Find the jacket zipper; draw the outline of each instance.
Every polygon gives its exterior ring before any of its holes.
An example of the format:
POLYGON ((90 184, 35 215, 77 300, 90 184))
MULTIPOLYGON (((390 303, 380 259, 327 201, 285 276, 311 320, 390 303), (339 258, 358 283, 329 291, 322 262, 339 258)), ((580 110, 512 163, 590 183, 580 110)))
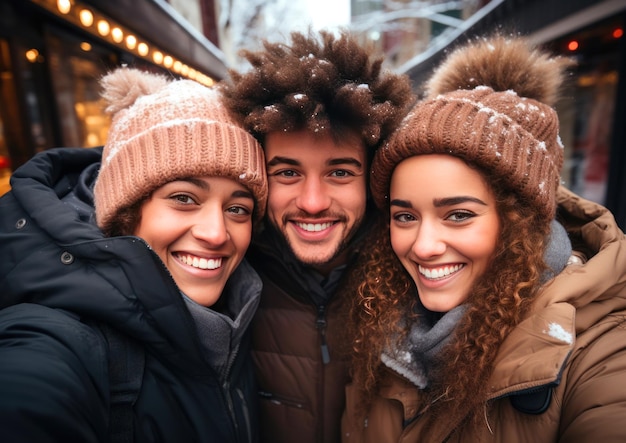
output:
POLYGON ((316 440, 322 442, 325 427, 324 420, 324 397, 325 371, 324 366, 330 362, 330 356, 327 344, 326 337, 327 320, 326 317, 325 305, 319 305, 317 314, 316 325, 320 335, 321 345, 321 350, 322 364, 320 378, 321 382, 318 388, 318 412, 317 410, 318 417, 317 436, 316 440))
POLYGON ((277 396, 269 392, 258 390, 258 394, 260 397, 277 405, 283 405, 300 409, 304 408, 304 404, 296 401, 277 396))
POLYGON ((246 428, 246 434, 248 437, 248 441, 251 441, 251 437, 252 433, 250 416, 248 408, 248 404, 245 398, 244 394, 242 390, 238 388, 236 391, 238 395, 241 402, 243 415, 244 415, 244 419, 246 428))
POLYGON ((325 309, 325 305, 319 305, 318 308, 318 313, 316 322, 316 326, 320 334, 321 342, 321 349, 322 361, 326 366, 330 361, 330 357, 326 340, 326 329, 327 325, 325 309))
MULTIPOLYGON (((237 357, 239 348, 239 345, 232 353, 230 360, 225 371, 225 383, 222 385, 227 402, 229 412, 235 433, 237 441, 241 441, 241 431, 238 424, 237 417, 231 391, 230 388, 231 388, 229 379, 233 365, 237 357)), ((240 389, 236 387, 236 391, 241 400, 242 414, 243 414, 247 432, 246 433, 246 441, 250 442, 252 438, 251 433, 251 427, 248 406, 244 400, 244 396, 240 389)))
POLYGON ((236 441, 240 441, 240 434, 237 422, 234 404, 230 390, 230 384, 228 380, 223 383, 222 387, 225 399, 226 399, 227 406, 232 423, 233 427, 235 433, 236 441))

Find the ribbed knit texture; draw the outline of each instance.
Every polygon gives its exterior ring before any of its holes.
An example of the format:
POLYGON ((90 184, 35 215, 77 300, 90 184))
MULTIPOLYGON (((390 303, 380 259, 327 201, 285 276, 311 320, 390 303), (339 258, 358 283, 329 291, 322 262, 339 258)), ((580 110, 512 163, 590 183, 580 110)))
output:
MULTIPOLYGON (((179 80, 164 83, 160 89, 147 95, 140 95, 129 107, 118 110, 113 118, 107 141, 104 147, 102 165, 94 190, 97 223, 102 227, 121 209, 137 202, 162 185, 175 179, 198 176, 218 176, 231 178, 247 187, 255 196, 258 217, 263 215, 267 198, 267 184, 264 156, 261 146, 250 134, 235 123, 221 103, 219 93, 190 80, 179 80)), ((153 74, 122 68, 125 83, 130 83, 135 76, 140 81, 153 74)), ((116 81, 109 81, 110 88, 116 81)))
POLYGON ((532 99, 520 97, 513 91, 497 92, 488 87, 480 86, 474 89, 449 92, 418 104, 404 120, 400 127, 385 145, 378 150, 372 164, 371 185, 373 197, 378 207, 384 210, 388 209, 390 180, 394 169, 401 161, 413 155, 428 154, 449 154, 507 178, 512 191, 517 193, 549 220, 553 219, 556 210, 555 196, 560 180, 560 172, 563 161, 563 146, 558 135, 559 127, 557 114, 551 107, 532 99))

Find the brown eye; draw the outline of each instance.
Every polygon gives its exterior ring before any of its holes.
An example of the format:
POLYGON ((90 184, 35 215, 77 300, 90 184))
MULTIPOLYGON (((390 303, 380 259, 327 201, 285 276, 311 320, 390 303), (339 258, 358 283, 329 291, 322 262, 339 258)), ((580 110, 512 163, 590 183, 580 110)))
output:
POLYGON ((186 204, 196 204, 195 200, 191 197, 187 195, 183 194, 178 194, 170 197, 172 199, 179 203, 186 204))
POLYGON ((399 213, 393 215, 393 219, 401 223, 407 223, 416 220, 414 216, 410 214, 406 213, 399 213))
POLYGON ((468 211, 457 211, 448 215, 447 219, 454 222, 461 222, 466 221, 472 218, 476 215, 472 212, 468 211))
POLYGON ((235 215, 248 215, 252 212, 245 207, 239 206, 228 207, 227 211, 235 215))
POLYGON ((275 173, 275 175, 277 175, 285 177, 294 177, 298 174, 293 170, 282 170, 275 173))

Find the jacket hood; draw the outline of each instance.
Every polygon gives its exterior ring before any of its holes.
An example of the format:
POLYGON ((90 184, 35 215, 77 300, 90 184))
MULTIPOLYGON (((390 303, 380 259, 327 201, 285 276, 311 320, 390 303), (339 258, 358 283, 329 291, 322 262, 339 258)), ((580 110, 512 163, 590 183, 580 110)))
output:
POLYGON ((585 264, 570 264, 553 279, 546 283, 530 314, 507 338, 501 346, 490 383, 494 397, 543 385, 557 385, 560 381, 561 373, 567 360, 577 345, 578 337, 613 313, 623 313, 626 309, 626 239, 610 211, 600 205, 584 199, 562 187, 557 192, 558 216, 564 225, 572 242, 574 251, 585 253, 587 260, 585 264))
POLYGON ((559 207, 558 217, 562 220, 572 242, 573 249, 584 254, 587 260, 584 265, 570 265, 550 282, 546 286, 542 295, 537 302, 537 309, 551 303, 567 302, 577 309, 577 332, 582 331, 599 319, 611 313, 626 309, 626 237, 617 224, 611 212, 604 207, 593 202, 586 200, 564 188, 560 188, 557 195, 559 207))
MULTIPOLYGON (((102 149, 59 148, 43 152, 14 172, 11 182, 12 191, 0 199, 0 255, 5 258, 0 262, 0 307, 22 302, 29 302, 71 311, 83 317, 104 322, 141 341, 187 373, 206 374, 206 364, 193 319, 178 288, 163 263, 142 239, 135 237, 105 237, 95 224, 91 189, 98 172, 102 149)), ((249 291, 241 297, 250 297, 249 291)), ((236 288, 244 292, 248 288, 236 288)))

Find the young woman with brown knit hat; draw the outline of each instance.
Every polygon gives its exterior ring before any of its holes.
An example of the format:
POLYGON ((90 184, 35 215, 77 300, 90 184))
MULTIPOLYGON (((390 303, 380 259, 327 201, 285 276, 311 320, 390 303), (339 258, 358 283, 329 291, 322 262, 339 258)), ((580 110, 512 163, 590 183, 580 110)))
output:
POLYGON ((0 432, 4 442, 115 441, 251 442, 257 439, 256 391, 248 348, 247 329, 260 300, 261 280, 244 259, 254 225, 263 215, 268 192, 263 151, 254 138, 230 118, 217 91, 188 80, 175 80, 122 67, 101 79, 113 119, 106 145, 99 149, 64 148, 44 151, 13 173, 11 191, 0 199, 0 341, 0 432))
POLYGON ((353 383, 347 388, 347 407, 342 424, 344 442, 486 442, 625 441, 626 429, 618 424, 626 410, 626 240, 609 211, 560 187, 563 148, 558 133, 558 116, 552 107, 569 61, 532 48, 524 39, 498 36, 474 41, 452 53, 429 81, 425 100, 417 104, 385 146, 378 150, 372 165, 371 186, 376 205, 388 214, 388 224, 362 264, 364 276, 353 312, 354 352, 353 383), (586 254, 588 261, 570 259, 571 245, 586 254))

